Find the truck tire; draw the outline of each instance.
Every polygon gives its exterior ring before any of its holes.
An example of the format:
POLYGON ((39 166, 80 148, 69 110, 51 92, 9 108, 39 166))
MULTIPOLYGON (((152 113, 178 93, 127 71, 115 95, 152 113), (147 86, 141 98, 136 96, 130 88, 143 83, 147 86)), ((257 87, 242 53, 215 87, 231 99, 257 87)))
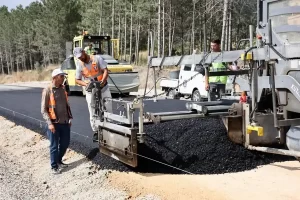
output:
POLYGON ((175 90, 171 90, 167 92, 167 96, 172 99, 176 99, 176 94, 175 90))
POLYGON ((191 100, 197 102, 201 102, 202 100, 201 95, 198 89, 195 89, 192 94, 191 100))

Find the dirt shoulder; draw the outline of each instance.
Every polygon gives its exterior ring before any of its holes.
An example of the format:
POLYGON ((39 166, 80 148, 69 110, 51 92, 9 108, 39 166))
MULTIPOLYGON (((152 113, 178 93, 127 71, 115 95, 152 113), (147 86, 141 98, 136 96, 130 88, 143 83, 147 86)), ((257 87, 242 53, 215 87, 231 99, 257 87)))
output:
POLYGON ((142 195, 146 193, 151 193, 159 195, 164 199, 187 199, 191 200, 202 199, 218 200, 216 199, 229 200, 251 200, 255 199, 290 200, 300 199, 298 192, 300 188, 299 184, 300 178, 300 163, 295 161, 289 162, 276 163, 264 166, 258 169, 245 172, 217 175, 170 175, 148 174, 142 174, 130 173, 126 174, 118 172, 110 174, 109 177, 111 184, 130 191, 132 195, 142 195))
POLYGON ((118 199, 122 200, 127 199, 129 195, 121 189, 115 189, 108 184, 107 178, 110 171, 101 169, 83 156, 71 150, 68 151, 64 159, 66 163, 72 164, 60 174, 54 175, 50 173, 49 140, 34 132, 5 119, 6 118, 0 117, 0 180, 0 199, 87 199, 104 200, 118 199))
POLYGON ((72 164, 61 175, 54 175, 50 174, 48 140, 40 135, 23 127, 17 125, 12 122, 0 117, 0 195, 2 199, 39 199, 140 199, 149 200, 164 199, 168 200, 181 199, 189 200, 198 199, 208 199, 212 200, 225 199, 274 199, 294 199, 292 200, 300 199, 298 196, 300 177, 300 163, 297 161, 277 163, 270 164, 251 171, 237 173, 217 175, 175 175, 131 173, 102 170, 101 167, 86 159, 84 156, 69 149, 64 159, 68 163, 72 164))

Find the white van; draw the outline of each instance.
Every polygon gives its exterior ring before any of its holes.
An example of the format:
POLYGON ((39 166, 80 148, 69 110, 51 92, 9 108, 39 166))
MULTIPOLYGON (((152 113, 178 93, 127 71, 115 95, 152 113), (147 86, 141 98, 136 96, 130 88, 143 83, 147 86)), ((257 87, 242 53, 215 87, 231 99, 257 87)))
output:
POLYGON ((202 101, 208 97, 208 93, 205 89, 205 82, 204 69, 202 68, 198 65, 192 64, 194 65, 186 64, 185 65, 181 65, 180 70, 172 72, 170 72, 170 79, 164 79, 160 82, 160 86, 163 91, 167 92, 167 96, 170 98, 174 98, 174 99, 182 97, 189 98, 193 101, 202 101), (188 80, 192 77, 193 77, 192 80, 188 80), (201 73, 199 73, 200 71, 201 69, 201 73), (194 77, 192 76, 197 75, 194 77))

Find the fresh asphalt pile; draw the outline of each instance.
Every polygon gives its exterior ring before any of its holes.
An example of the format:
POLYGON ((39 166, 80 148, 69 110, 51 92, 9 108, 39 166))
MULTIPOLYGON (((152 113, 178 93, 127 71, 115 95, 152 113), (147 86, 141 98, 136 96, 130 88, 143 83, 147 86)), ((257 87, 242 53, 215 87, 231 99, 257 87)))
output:
MULTIPOLYGON (((153 125, 149 125, 145 126, 145 133, 147 134, 146 143, 146 147, 142 147, 145 149, 139 149, 139 153, 143 155, 194 174, 218 174, 232 172, 238 172, 253 169, 260 165, 268 164, 273 162, 289 160, 294 160, 294 158, 290 157, 247 150, 243 146, 232 143, 227 137, 226 133, 226 129, 219 117, 209 118, 179 120, 153 125)), ((168 170, 171 173, 185 173, 158 163, 154 165, 152 161, 142 158, 141 157, 139 165, 139 170, 145 172, 164 172, 168 170)))
POLYGON ((103 168, 124 171, 132 171, 150 173, 187 174, 185 173, 202 174, 220 174, 234 172, 239 172, 253 169, 261 165, 277 162, 291 160, 296 160, 292 157, 290 157, 247 150, 243 146, 232 143, 227 137, 227 133, 224 125, 219 117, 208 117, 210 118, 190 119, 185 119, 156 124, 145 125, 144 130, 146 134, 145 140, 145 144, 139 145, 138 150, 138 168, 131 168, 112 159, 104 155, 100 155, 95 158, 103 168))

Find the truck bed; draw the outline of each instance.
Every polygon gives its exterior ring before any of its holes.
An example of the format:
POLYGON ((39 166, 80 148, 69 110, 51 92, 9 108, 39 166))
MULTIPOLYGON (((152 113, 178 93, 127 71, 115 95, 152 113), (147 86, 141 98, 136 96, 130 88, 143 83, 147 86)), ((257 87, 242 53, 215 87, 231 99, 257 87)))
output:
POLYGON ((179 80, 177 79, 165 79, 160 82, 160 87, 165 88, 163 87, 168 88, 174 88, 178 86, 179 82, 179 80))

